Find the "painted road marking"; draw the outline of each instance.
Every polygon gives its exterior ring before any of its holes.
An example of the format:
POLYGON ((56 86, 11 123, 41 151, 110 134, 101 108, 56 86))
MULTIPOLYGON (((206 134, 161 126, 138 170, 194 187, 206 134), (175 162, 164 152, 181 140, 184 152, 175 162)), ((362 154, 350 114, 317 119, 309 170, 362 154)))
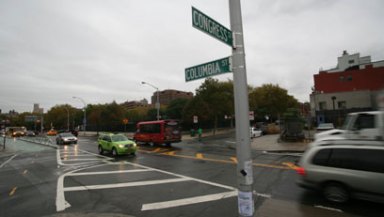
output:
POLYGON ((1 164, 0 167, 1 168, 4 166, 17 156, 19 154, 16 154, 11 157, 6 161, 1 164))
POLYGON ((230 157, 230 160, 237 164, 238 162, 236 157, 230 157))
POLYGON ((13 187, 15 188, 12 188, 11 192, 10 190, 9 196, 13 196, 15 193, 17 189, 17 187, 13 187))
POLYGON ((289 167, 290 168, 294 170, 297 170, 295 169, 300 168, 293 163, 291 162, 283 162, 282 164, 289 167))
MULTIPOLYGON (((232 159, 230 160, 226 160, 207 158, 203 158, 203 157, 202 153, 199 157, 197 156, 201 153, 197 153, 196 156, 183 155, 177 154, 169 155, 165 153, 157 153, 160 155, 165 155, 175 157, 185 158, 190 159, 198 160, 202 160, 220 163, 236 164, 232 159)), ((275 165, 269 164, 253 163, 253 166, 258 167, 263 167, 279 169, 291 170, 293 168, 291 168, 287 166, 275 165)), ((142 152, 147 153, 152 153, 150 152, 141 150, 142 152)))
POLYGON ((111 171, 95 172, 76 173, 73 173, 66 176, 79 176, 92 175, 96 175, 113 174, 130 173, 139 172, 143 172, 152 171, 149 169, 131 169, 133 170, 111 171))
POLYGON ((213 194, 201 196, 187 198, 175 200, 160 202, 147 204, 143 204, 141 210, 144 211, 151 210, 155 210, 169 208, 182 206, 187 205, 195 204, 204 202, 208 202, 237 196, 238 192, 236 191, 232 191, 228 192, 213 194))
POLYGON ((63 189, 65 192, 70 191, 75 191, 92 190, 109 189, 114 188, 131 187, 142 186, 151 185, 162 184, 178 182, 186 181, 190 181, 190 179, 186 178, 175 178, 173 179, 168 179, 156 180, 146 181, 130 182, 124 183, 110 184, 96 185, 82 186, 72 187, 68 187, 63 189))
POLYGON ((174 151, 169 151, 171 152, 166 152, 162 154, 169 155, 173 156, 171 155, 175 155, 176 152, 174 151))
POLYGON ((25 175, 28 171, 29 170, 23 170, 25 171, 21 174, 25 175))
MULTIPOLYGON (((193 181, 225 189, 230 190, 231 193, 226 193, 220 194, 221 197, 216 196, 212 195, 207 195, 189 198, 182 199, 178 200, 178 206, 187 205, 186 203, 195 200, 203 202, 205 200, 209 201, 222 199, 230 196, 235 193, 231 192, 237 192, 237 189, 233 187, 220 184, 190 177, 166 171, 153 168, 138 164, 127 162, 120 163, 104 162, 107 164, 102 164, 94 165, 75 170, 62 175, 59 177, 57 185, 56 206, 56 210, 60 212, 72 206, 65 200, 65 192, 92 190, 111 188, 117 188, 139 186, 162 184, 168 183, 188 181, 193 181), (77 173, 83 170, 98 167, 109 165, 123 165, 121 164, 130 165, 141 169, 126 170, 122 172, 158 172, 172 176, 177 178, 168 179, 162 180, 152 180, 135 182, 131 182, 111 184, 96 185, 86 186, 64 187, 64 181, 65 177, 70 176, 95 175, 107 174, 114 173, 120 173, 123 171, 113 171, 95 172, 91 172, 77 173), (223 194, 227 195, 229 196, 223 196, 223 194)), ((170 206, 170 204, 173 202, 165 201, 155 203, 142 206, 147 210, 155 208, 157 209, 162 203, 162 207, 166 208, 175 207, 174 205, 170 206)))
POLYGON ((157 148, 152 151, 153 152, 159 152, 163 150, 161 148, 157 148))
POLYGON ((342 213, 344 212, 342 210, 330 207, 328 207, 320 205, 314 205, 315 208, 319 208, 328 210, 337 212, 342 213))
POLYGON ((80 149, 78 149, 78 146, 76 146, 68 148, 68 146, 64 146, 66 147, 62 149, 57 149, 57 164, 60 166, 72 166, 88 164, 91 162, 96 163, 96 162, 100 162, 106 160, 111 160, 112 158, 96 154, 80 149), (80 156, 83 157, 94 157, 92 158, 75 158, 80 156), (74 162, 75 163, 70 163, 70 162, 74 162))

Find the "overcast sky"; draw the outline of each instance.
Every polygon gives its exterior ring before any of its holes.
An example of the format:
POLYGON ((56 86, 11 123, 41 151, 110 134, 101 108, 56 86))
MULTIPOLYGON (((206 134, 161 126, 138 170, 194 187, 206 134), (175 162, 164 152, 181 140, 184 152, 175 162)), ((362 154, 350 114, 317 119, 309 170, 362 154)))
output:
MULTIPOLYGON (((4 112, 14 109, 19 112, 32 111, 33 103, 38 103, 46 111, 57 104, 69 104, 78 108, 84 106, 80 101, 71 97, 76 96, 91 104, 116 102, 120 103, 133 100, 150 99, 155 89, 147 85, 141 85, 142 80, 154 85, 161 89, 175 89, 194 92, 204 80, 185 82, 184 68, 226 57, 231 55, 231 48, 225 44, 192 27, 191 7, 193 6, 230 29, 228 0, 46 0, 0 0, 0 108, 4 112)), ((320 68, 327 69, 335 67, 339 56, 346 50, 351 54, 359 52, 362 56, 370 55, 373 61, 384 59, 384 1, 380 0, 242 0, 243 27, 244 31, 248 84, 255 87, 267 83, 278 84, 301 102, 309 101, 309 94, 313 85, 313 76, 320 68)), ((214 77, 220 80, 232 79, 232 73, 214 77)))

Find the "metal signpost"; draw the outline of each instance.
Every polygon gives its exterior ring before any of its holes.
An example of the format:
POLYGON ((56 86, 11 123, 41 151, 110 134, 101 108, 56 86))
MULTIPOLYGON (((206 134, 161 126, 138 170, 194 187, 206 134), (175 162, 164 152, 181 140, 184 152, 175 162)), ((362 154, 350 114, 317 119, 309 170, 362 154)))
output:
POLYGON ((231 66, 231 60, 230 56, 225 58, 221 59, 210 62, 195 66, 190 67, 185 69, 185 80, 186 82, 199 79, 208 77, 232 71, 231 66))
POLYGON ((238 190, 239 188, 238 200, 239 216, 254 216, 253 176, 253 169, 250 142, 249 119, 249 108, 246 69, 245 55, 242 22, 241 7, 240 0, 229 0, 230 21, 231 27, 234 37, 234 42, 232 50, 232 58, 234 85, 235 107, 236 129, 237 158, 238 160, 237 171, 238 190))
POLYGON ((237 158, 238 162, 237 166, 238 198, 238 212, 240 217, 250 216, 254 216, 253 176, 252 156, 251 155, 249 123, 249 108, 245 56, 241 9, 240 0, 229 0, 229 5, 231 30, 226 28, 205 14, 193 7, 192 8, 192 26, 210 35, 232 47, 232 58, 226 58, 203 64, 185 69, 186 82, 223 73, 225 71, 233 71, 235 109, 237 158), (222 61, 226 61, 224 64, 222 61))

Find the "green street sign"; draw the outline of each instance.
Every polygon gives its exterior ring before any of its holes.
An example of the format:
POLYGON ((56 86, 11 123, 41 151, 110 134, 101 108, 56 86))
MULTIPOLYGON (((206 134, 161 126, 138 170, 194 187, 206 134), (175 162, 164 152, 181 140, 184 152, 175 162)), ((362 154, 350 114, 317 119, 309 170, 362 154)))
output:
POLYGON ((228 29, 205 14, 193 7, 192 8, 192 23, 193 27, 194 27, 221 41, 232 47, 233 45, 233 41, 232 32, 228 29))
POLYGON ((221 59, 191 67, 185 69, 185 80, 186 82, 199 79, 216 75, 225 73, 230 72, 232 71, 231 64, 231 57, 227 57, 221 59))

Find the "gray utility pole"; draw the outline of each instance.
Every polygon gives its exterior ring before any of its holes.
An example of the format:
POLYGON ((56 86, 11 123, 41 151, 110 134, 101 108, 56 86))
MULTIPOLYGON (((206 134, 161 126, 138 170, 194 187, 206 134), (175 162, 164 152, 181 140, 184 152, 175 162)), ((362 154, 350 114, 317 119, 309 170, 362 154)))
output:
POLYGON ((230 22, 231 28, 234 38, 232 52, 232 67, 234 82, 235 113, 236 129, 237 160, 238 160, 237 168, 238 196, 238 200, 239 216, 254 216, 253 176, 253 171, 251 151, 250 143, 249 114, 248 89, 246 71, 245 54, 242 22, 241 7, 240 0, 229 0, 230 22))

